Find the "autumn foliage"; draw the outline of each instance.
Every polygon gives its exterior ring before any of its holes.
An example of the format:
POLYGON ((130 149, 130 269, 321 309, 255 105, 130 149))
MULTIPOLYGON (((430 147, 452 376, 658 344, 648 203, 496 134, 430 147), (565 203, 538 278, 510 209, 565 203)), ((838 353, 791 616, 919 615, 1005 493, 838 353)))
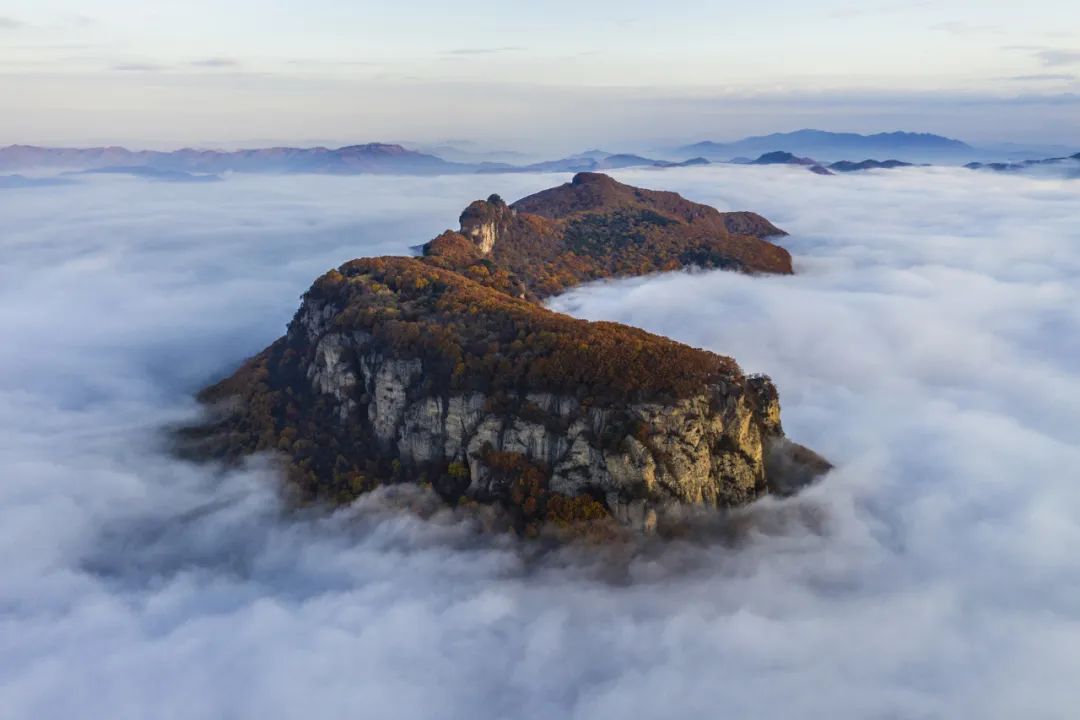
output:
MULTIPOLYGON (((288 334, 199 396, 220 409, 216 421, 184 433, 199 455, 237 459, 264 450, 285 457, 289 479, 301 498, 345 502, 383 483, 425 481, 450 500, 457 501, 471 486, 469 458, 456 458, 405 468, 395 451, 375 441, 362 413, 345 420, 333 398, 313 389, 310 370, 315 345, 300 321, 305 312, 327 317, 323 332, 364 338, 364 351, 386 358, 421 362, 423 376, 407 391, 423 398, 481 393, 486 399, 485 413, 547 424, 554 419, 525 400, 530 394, 546 392, 575 399, 581 407, 598 406, 617 410, 635 402, 671 402, 699 394, 705 385, 747 382, 734 360, 623 325, 579 320, 547 310, 535 301, 587 280, 696 266, 729 268, 751 272, 790 272, 790 256, 763 238, 783 232, 753 213, 722 213, 674 195, 631 188, 601 175, 582 174, 569 184, 506 205, 497 195, 472 204, 461 217, 461 232, 447 231, 426 245, 423 258, 389 257, 354 260, 324 274, 312 285, 288 334), (489 253, 480 252, 477 237, 497 237, 489 253)), ((502 492, 494 499, 507 506, 518 529, 530 534, 546 523, 569 525, 607 515, 601 498, 563 496, 548 489, 549 470, 521 455, 488 449, 481 460, 502 492)), ((648 430, 627 416, 626 422, 613 422, 595 442, 600 446, 617 446, 628 437, 646 438, 648 430)))
POLYGON ((619 183, 604 174, 580 173, 571 183, 535 194, 508 206, 497 196, 472 203, 460 217, 462 233, 446 233, 425 246, 424 255, 430 263, 459 272, 489 286, 520 297, 540 300, 583 282, 609 277, 634 276, 689 267, 718 268, 750 272, 790 274, 790 254, 765 238, 785 234, 762 217, 750 212, 720 213, 713 208, 686 200, 675 193, 644 190, 619 183), (494 228, 497 239, 490 253, 482 255, 466 232, 483 225, 494 228))

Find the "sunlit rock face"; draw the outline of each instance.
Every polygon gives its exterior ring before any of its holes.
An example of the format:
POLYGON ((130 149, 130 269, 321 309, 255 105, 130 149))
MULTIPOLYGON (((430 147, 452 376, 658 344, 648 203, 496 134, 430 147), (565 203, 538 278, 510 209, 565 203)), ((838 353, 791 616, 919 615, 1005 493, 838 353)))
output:
POLYGON ((369 331, 323 332, 323 316, 337 317, 346 309, 313 302, 302 307, 290 336, 296 353, 303 358, 300 372, 312 382, 308 390, 324 395, 343 426, 368 437, 380 452, 397 459, 408 472, 432 474, 456 462, 468 468, 469 485, 455 488, 445 481, 438 483, 447 494, 464 493, 482 499, 506 499, 508 489, 487 462, 491 452, 511 453, 547 470, 550 490, 569 496, 588 495, 600 498, 617 517, 635 520, 673 503, 716 507, 740 504, 760 495, 767 487, 764 449, 766 440, 779 433, 779 405, 768 379, 732 377, 702 386, 699 392, 679 398, 597 404, 580 400, 576 395, 529 391, 506 394, 496 403, 491 393, 435 391, 424 358, 391 354, 369 331))
POLYGON ((462 214, 460 220, 461 233, 472 240, 481 255, 489 255, 494 248, 499 235, 500 226, 505 228, 516 214, 498 195, 493 195, 486 201, 477 201, 470 204, 462 214))

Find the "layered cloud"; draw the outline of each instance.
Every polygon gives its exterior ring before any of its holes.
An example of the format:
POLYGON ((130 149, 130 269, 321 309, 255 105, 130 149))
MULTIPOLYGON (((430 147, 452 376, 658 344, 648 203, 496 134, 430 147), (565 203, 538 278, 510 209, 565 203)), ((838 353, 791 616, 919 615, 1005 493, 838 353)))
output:
POLYGON ((827 480, 795 500, 768 500, 729 519, 701 538, 600 551, 549 548, 479 535, 463 520, 408 492, 380 493, 336 514, 284 512, 276 497, 274 472, 259 462, 229 473, 171 459, 162 428, 193 416, 190 393, 278 335, 316 274, 351 257, 402 251, 442 230, 469 200, 495 192, 513 198, 553 183, 553 175, 436 178, 234 177, 214 185, 164 185, 108 176, 69 186, 4 190, 0 266, 0 554, 1 706, 11 717, 713 718, 1071 717, 1080 652, 1077 545, 1079 538, 1080 343, 1080 195, 1074 182, 928 168, 824 178, 788 168, 714 167, 620 173, 620 179, 731 209, 758 210, 787 230, 800 274, 789 278, 754 278, 724 273, 664 276, 585 287, 551 304, 578 316, 627 322, 736 357, 747 370, 769 372, 780 385, 788 434, 826 453, 839 467, 827 480), (396 505, 428 505, 427 520, 396 505))

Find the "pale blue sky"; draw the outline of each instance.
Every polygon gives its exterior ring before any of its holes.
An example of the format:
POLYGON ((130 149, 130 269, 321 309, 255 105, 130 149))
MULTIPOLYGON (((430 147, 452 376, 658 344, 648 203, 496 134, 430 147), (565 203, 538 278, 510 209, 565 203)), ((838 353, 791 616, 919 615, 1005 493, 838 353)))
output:
POLYGON ((10 100, 0 118, 0 142, 115 142, 148 145, 282 141, 438 140, 463 137, 499 144, 542 143, 553 147, 614 141, 631 144, 677 139, 724 138, 809 125, 856 130, 910 129, 942 132, 976 140, 1032 140, 1080 143, 1080 4, 1074 0, 869 0, 734 2, 697 0, 496 2, 486 0, 374 2, 256 0, 99 0, 91 5, 70 0, 7 0, 0 9, 0 95, 10 100))

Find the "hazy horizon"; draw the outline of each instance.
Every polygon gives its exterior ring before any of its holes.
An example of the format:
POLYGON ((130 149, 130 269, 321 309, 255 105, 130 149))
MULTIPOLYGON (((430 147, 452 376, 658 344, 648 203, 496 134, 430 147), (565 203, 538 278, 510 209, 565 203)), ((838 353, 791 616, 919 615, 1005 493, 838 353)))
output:
POLYGON ((89 11, 73 0, 10 0, 0 14, 0 92, 19 101, 0 117, 0 144, 89 145, 115 144, 164 149, 187 145, 305 144, 314 139, 340 145, 374 141, 426 143, 465 138, 491 149, 562 151, 600 144, 637 148, 702 140, 723 140, 806 127, 867 133, 894 130, 938 133, 975 143, 1028 142, 1080 145, 1080 8, 1064 0, 1040 0, 1025 4, 955 0, 865 3, 831 0, 810 6, 786 0, 763 7, 689 0, 658 7, 644 2, 555 3, 510 8, 480 0, 445 6, 433 1, 394 5, 315 0, 297 8, 286 3, 140 2, 105 0, 89 11))

